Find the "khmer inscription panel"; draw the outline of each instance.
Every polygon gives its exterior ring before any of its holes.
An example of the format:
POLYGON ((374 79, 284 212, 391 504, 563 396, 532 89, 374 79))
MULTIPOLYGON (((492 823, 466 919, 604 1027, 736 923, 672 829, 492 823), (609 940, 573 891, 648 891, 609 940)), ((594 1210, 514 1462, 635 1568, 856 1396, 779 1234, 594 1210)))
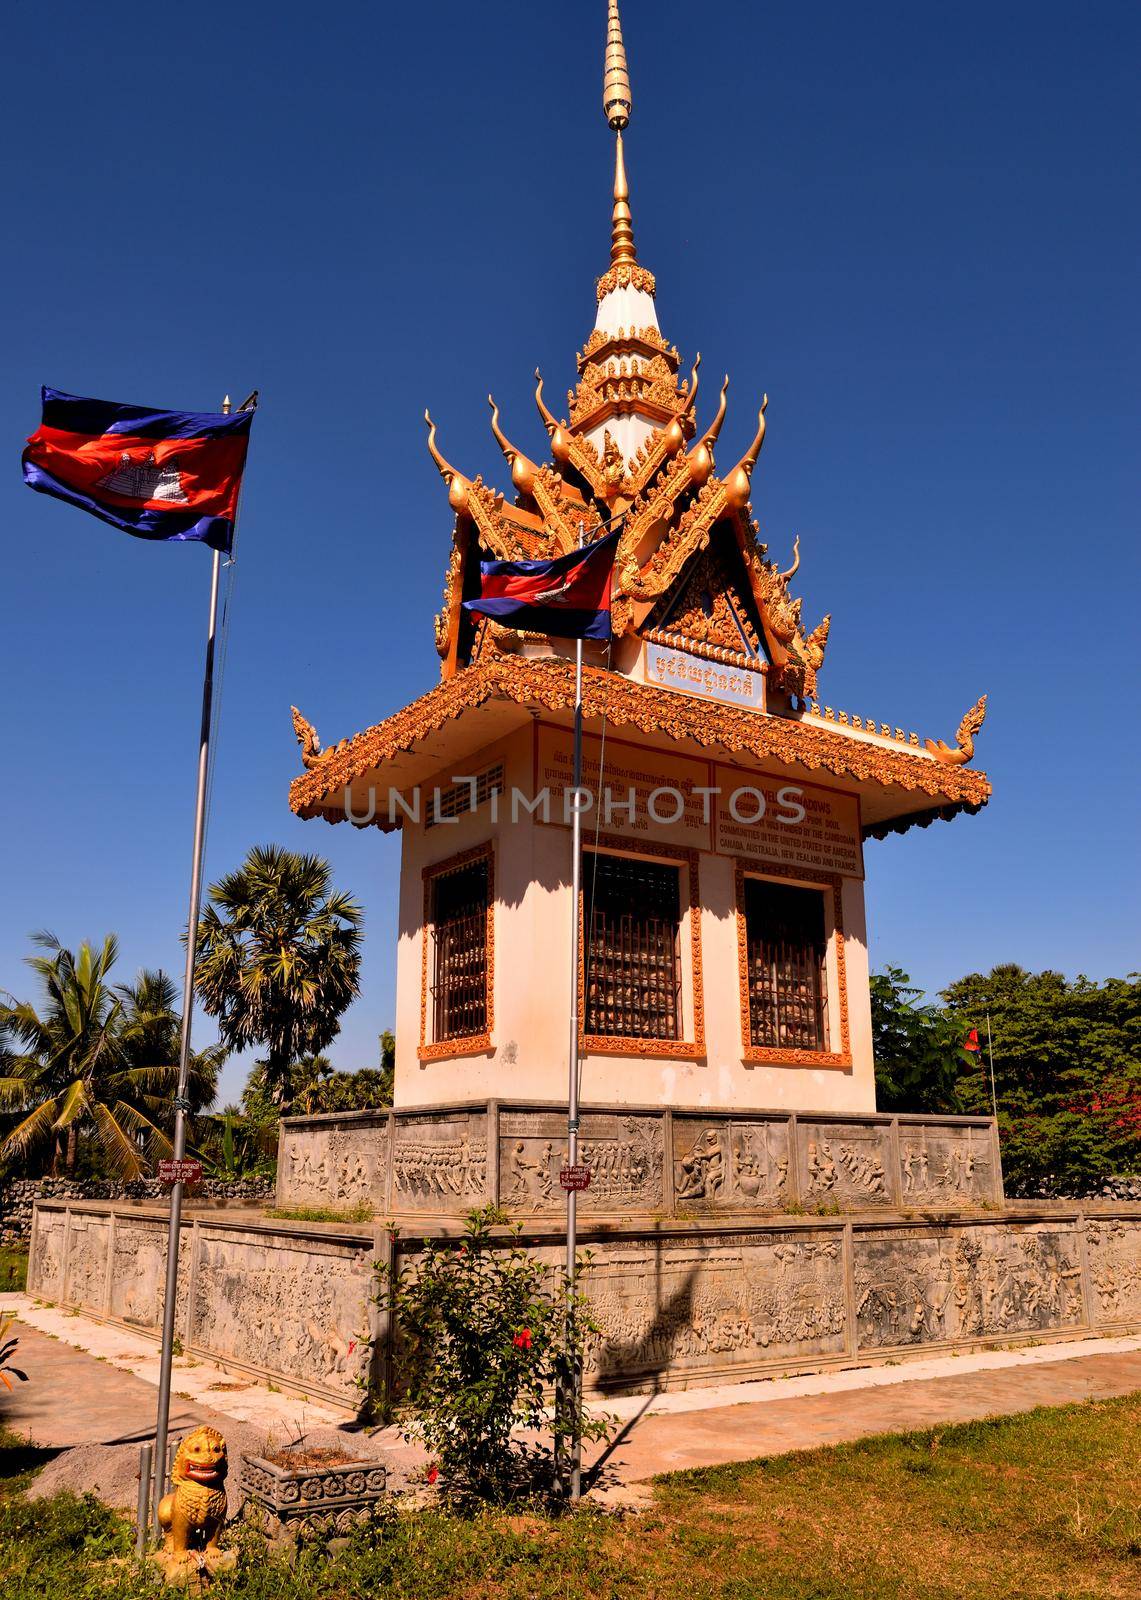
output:
POLYGON ((858 1349, 865 1351, 913 1345, 955 1343, 992 1337, 1080 1327, 1084 1322, 1079 1239, 1075 1229, 1043 1224, 995 1224, 922 1231, 912 1228, 857 1233, 853 1245, 858 1349))
POLYGON ((776 1119, 703 1118, 674 1114, 673 1129, 674 1199, 678 1211, 775 1210, 786 1206, 790 1200, 789 1169, 790 1147, 788 1122, 776 1119))
MULTIPOLYGON (((659 1115, 589 1112, 582 1116, 578 1151, 580 1163, 591 1168, 591 1185, 578 1196, 578 1207, 583 1214, 651 1214, 664 1208, 664 1147, 662 1119, 659 1115)), ((565 1210, 566 1199, 559 1185, 559 1172, 568 1160, 566 1115, 555 1112, 503 1110, 500 1115, 499 1142, 500 1203, 517 1215, 539 1215, 565 1210)))
POLYGON ((864 1121, 850 1123, 810 1122, 798 1124, 797 1136, 801 1199, 807 1207, 821 1206, 845 1209, 891 1205, 893 1200, 890 1172, 892 1158, 890 1131, 888 1124, 864 1121))
POLYGON ((394 1211, 420 1211, 441 1214, 461 1214, 488 1201, 490 1195, 487 1165, 487 1112, 482 1111, 433 1113, 398 1117, 395 1127, 392 1157, 391 1205, 394 1211))

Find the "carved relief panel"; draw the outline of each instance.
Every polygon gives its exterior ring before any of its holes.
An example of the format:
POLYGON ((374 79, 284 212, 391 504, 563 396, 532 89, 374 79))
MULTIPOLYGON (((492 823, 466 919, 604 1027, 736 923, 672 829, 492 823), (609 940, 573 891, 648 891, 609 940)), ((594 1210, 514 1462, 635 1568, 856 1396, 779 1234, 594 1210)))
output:
POLYGON ((1141 1321, 1141 1219, 1132 1220, 1092 1218, 1086 1224, 1087 1254, 1094 1301, 1093 1314, 1099 1325, 1141 1321))
MULTIPOLYGON (((591 1185, 578 1196, 579 1209, 586 1214, 651 1213, 663 1209, 663 1124, 660 1115, 587 1113, 582 1116, 578 1161, 591 1169, 591 1185)), ((566 1116, 555 1112, 501 1111, 499 1135, 500 1204, 516 1214, 540 1214, 565 1210, 566 1200, 559 1186, 559 1171, 567 1162, 566 1116)))
POLYGON ((1080 1326, 1084 1321, 1079 1243, 1074 1231, 1042 1224, 1018 1228, 997 1225, 946 1229, 922 1234, 914 1228, 855 1235, 854 1264, 858 1347, 862 1350, 958 1341, 1080 1326))
POLYGON ((64 1298, 69 1303, 103 1312, 109 1266, 110 1224, 109 1217, 72 1213, 64 1298))
POLYGON ((28 1287, 30 1292, 49 1301, 62 1301, 64 1288, 66 1213, 37 1210, 35 1217, 35 1243, 28 1287))
POLYGON ((307 1126, 291 1126, 282 1132, 279 1202, 285 1206, 313 1204, 335 1207, 367 1203, 378 1209, 385 1205, 388 1168, 388 1119, 384 1114, 366 1121, 320 1123, 307 1126))
MULTIPOLYGON (((165 1287, 167 1233, 162 1224, 134 1221, 121 1217, 117 1220, 111 1267, 110 1315, 129 1323, 148 1328, 156 1328, 161 1324, 165 1287)), ((191 1229, 185 1229, 180 1240, 178 1285, 176 1307, 176 1328, 185 1328, 185 1304, 194 1234, 191 1229)))
POLYGON ((866 1122, 854 1123, 800 1122, 797 1129, 798 1156, 801 1197, 807 1207, 835 1205, 842 1209, 891 1204, 893 1199, 890 1171, 891 1157, 890 1128, 885 1124, 866 1122))
POLYGON ((721 1236, 710 1242, 680 1240, 598 1245, 585 1288, 604 1333, 589 1354, 587 1371, 594 1384, 653 1373, 713 1370, 730 1372, 736 1368, 845 1352, 845 1300, 842 1244, 839 1236, 773 1232, 762 1237, 721 1236))
POLYGON ((786 1206, 791 1196, 789 1181, 789 1130, 786 1121, 700 1118, 676 1115, 673 1122, 674 1198, 679 1211, 778 1209, 786 1206))
POLYGON ((228 1357, 336 1395, 355 1400, 369 1357, 367 1300, 370 1281, 369 1251, 280 1235, 268 1241, 214 1229, 200 1232, 190 1339, 196 1347, 223 1358, 228 1357))
POLYGON ((915 1204, 973 1205, 994 1197, 996 1186, 989 1129, 950 1125, 901 1123, 899 1128, 900 1196, 903 1207, 915 1204))
POLYGON ((487 1162, 487 1113, 483 1111, 451 1112, 400 1117, 395 1124, 392 1170, 392 1210, 460 1214, 486 1202, 489 1197, 487 1162))

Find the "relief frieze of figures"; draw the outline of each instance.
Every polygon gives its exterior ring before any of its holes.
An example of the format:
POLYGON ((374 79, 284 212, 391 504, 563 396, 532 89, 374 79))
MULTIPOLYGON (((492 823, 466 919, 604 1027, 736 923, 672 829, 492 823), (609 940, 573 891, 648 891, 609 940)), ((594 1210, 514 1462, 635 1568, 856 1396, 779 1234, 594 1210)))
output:
POLYGON ((410 1207, 446 1211, 461 1202, 464 1211, 487 1196, 487 1146, 486 1123, 484 1117, 461 1118, 426 1120, 398 1126, 392 1160, 392 1204, 395 1209, 410 1207))
POLYGON ((1131 1221, 1111 1219, 1090 1218, 1086 1227, 1087 1250, 1098 1321, 1106 1324, 1141 1319, 1141 1219, 1131 1221))
POLYGON ((373 1202, 379 1205, 384 1203, 387 1168, 388 1132, 386 1121, 373 1125, 348 1128, 306 1129, 290 1131, 283 1144, 281 1199, 286 1203, 320 1200, 323 1204, 373 1202))
POLYGON ((961 1135, 949 1134, 942 1136, 924 1130, 917 1137, 900 1131, 901 1200, 904 1205, 916 1200, 976 1200, 986 1198, 990 1191, 989 1171, 991 1163, 988 1138, 974 1135, 972 1129, 961 1135))
POLYGON ((886 1142, 878 1129, 865 1137, 860 1130, 848 1132, 841 1128, 831 1132, 810 1126, 799 1131, 805 1142, 804 1156, 805 1196, 811 1201, 823 1203, 855 1200, 867 1204, 886 1204, 890 1202, 886 1142))
POLYGON ((966 1340, 1009 1333, 1063 1328, 1080 1324, 1083 1318, 1080 1261, 1076 1236, 1065 1231, 1029 1230, 1015 1233, 999 1227, 954 1230, 950 1235, 921 1238, 897 1235, 857 1239, 855 1271, 857 1330, 860 1349, 966 1340))
MULTIPOLYGON (((587 1212, 652 1210, 662 1205, 663 1138, 660 1120, 648 1117, 587 1115, 579 1145, 579 1162, 591 1169, 590 1187, 579 1195, 579 1205, 587 1212)), ((567 1161, 565 1118, 560 1129, 558 1117, 523 1113, 504 1117, 500 1135, 501 1202, 510 1209, 537 1213, 565 1207, 565 1198, 559 1184, 559 1172, 567 1161)))
POLYGON ((788 1126, 774 1123, 745 1123, 718 1121, 702 1125, 676 1119, 674 1126, 674 1196, 679 1205, 775 1209, 788 1199, 788 1126))
POLYGON ((601 1257, 593 1266, 587 1292, 602 1332, 588 1352, 587 1369, 597 1379, 611 1373, 716 1365, 720 1356, 730 1367, 776 1354, 839 1354, 845 1348, 845 1300, 841 1243, 838 1239, 808 1240, 785 1237, 779 1242, 695 1253, 683 1247, 664 1250, 661 1263, 648 1259, 639 1268, 629 1259, 601 1257))
POLYGON ((367 1315, 368 1269, 363 1257, 281 1248, 271 1254, 242 1240, 204 1239, 196 1275, 191 1338, 195 1347, 334 1391, 353 1392, 368 1363, 367 1315))

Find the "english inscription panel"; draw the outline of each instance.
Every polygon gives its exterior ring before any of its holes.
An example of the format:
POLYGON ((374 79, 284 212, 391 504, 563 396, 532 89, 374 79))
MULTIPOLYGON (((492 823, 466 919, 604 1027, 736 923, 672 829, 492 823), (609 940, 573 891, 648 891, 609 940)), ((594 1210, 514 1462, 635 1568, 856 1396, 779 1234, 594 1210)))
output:
POLYGON ((1022 1227, 998 1224, 947 1228, 923 1232, 913 1228, 857 1233, 853 1245, 858 1348, 862 1351, 930 1343, 955 1343, 990 1337, 1081 1327, 1084 1320, 1079 1240, 1075 1230, 1047 1224, 1028 1224, 1022 1227))

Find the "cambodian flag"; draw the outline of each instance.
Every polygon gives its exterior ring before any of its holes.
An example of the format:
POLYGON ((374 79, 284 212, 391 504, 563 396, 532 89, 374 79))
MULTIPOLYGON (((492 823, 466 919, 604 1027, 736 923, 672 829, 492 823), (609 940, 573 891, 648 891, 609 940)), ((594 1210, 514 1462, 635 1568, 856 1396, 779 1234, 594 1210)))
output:
POLYGON ((129 533, 150 540, 199 541, 228 554, 232 546, 236 508, 253 413, 184 413, 78 397, 44 386, 42 424, 31 437, 22 457, 24 480, 32 489, 62 499, 129 533))
POLYGON ((489 617, 506 626, 560 637, 611 640, 611 579, 619 534, 615 532, 587 546, 552 560, 482 561, 480 598, 463 601, 464 608, 489 617))

